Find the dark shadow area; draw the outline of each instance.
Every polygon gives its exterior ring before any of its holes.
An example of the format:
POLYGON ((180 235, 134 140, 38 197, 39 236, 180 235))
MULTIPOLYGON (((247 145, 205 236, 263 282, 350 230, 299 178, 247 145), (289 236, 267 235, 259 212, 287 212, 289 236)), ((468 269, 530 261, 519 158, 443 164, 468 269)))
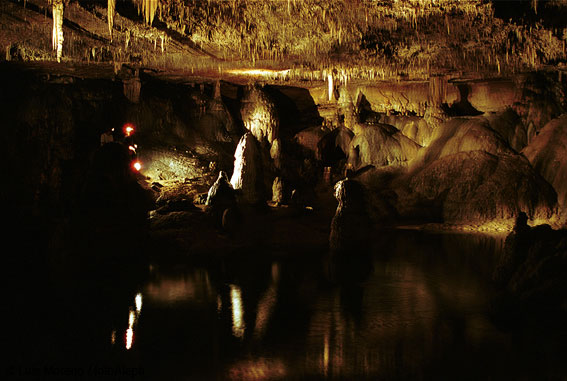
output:
POLYGON ((532 0, 492 0, 495 17, 499 18, 505 21, 511 20, 519 24, 525 24, 533 26, 537 23, 541 23, 547 28, 563 29, 567 24, 567 8, 564 3, 550 0, 539 0, 535 2, 532 0), (533 6, 534 2, 537 6, 535 10, 533 6))
POLYGON ((358 117, 358 123, 375 124, 380 124, 380 113, 373 111, 373 110, 365 95, 360 92, 356 104, 356 113, 358 117))
POLYGON ((280 131, 284 140, 289 140, 298 132, 310 126, 320 125, 322 121, 317 108, 312 97, 308 90, 300 87, 280 86, 269 85, 263 88, 272 98, 276 106, 280 120, 280 131))
POLYGON ((447 115, 451 117, 466 116, 475 116, 483 114, 483 112, 476 109, 468 100, 470 91, 470 85, 466 84, 456 84, 459 91, 459 101, 449 106, 447 104, 443 104, 442 107, 447 115))

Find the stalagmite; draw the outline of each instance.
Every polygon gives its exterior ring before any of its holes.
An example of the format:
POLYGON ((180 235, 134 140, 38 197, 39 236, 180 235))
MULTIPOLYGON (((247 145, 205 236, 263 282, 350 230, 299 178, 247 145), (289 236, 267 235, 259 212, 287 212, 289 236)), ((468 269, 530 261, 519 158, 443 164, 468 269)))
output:
POLYGON ((263 200, 264 192, 262 188, 262 177, 261 156, 256 138, 248 131, 241 139, 237 147, 234 157, 234 170, 230 182, 233 188, 241 193, 242 201, 252 204, 255 204, 263 200))
POLYGON ((63 35, 63 15, 64 7, 63 0, 49 0, 52 5, 53 25, 52 38, 52 42, 53 50, 57 50, 57 62, 61 62, 63 42, 64 38, 63 35))
POLYGON ((107 13, 108 25, 110 38, 111 42, 113 38, 113 29, 114 19, 116 4, 116 0, 108 0, 107 13))

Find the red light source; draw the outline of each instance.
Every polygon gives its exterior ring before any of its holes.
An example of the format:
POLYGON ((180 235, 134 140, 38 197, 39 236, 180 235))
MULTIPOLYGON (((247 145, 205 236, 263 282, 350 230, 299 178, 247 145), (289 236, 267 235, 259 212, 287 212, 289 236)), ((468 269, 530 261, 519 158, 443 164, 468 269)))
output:
POLYGON ((140 171, 142 167, 141 161, 137 160, 132 163, 132 165, 133 169, 137 171, 140 171))
POLYGON ((135 129, 133 125, 131 124, 126 124, 125 126, 124 124, 123 130, 126 137, 128 137, 132 135, 134 133, 135 129))

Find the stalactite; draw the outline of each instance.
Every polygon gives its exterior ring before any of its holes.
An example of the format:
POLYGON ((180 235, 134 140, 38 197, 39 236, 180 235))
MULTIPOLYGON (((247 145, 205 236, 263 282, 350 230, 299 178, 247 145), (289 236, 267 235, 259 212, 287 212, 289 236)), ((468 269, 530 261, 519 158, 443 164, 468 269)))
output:
POLYGON ((49 1, 52 6, 53 27, 52 34, 52 44, 53 50, 56 50, 57 58, 57 62, 61 62, 63 43, 64 38, 63 35, 63 19, 64 7, 63 0, 51 0, 49 1))
POLYGON ((108 0, 107 13, 108 25, 110 38, 111 42, 113 38, 113 29, 114 19, 116 4, 116 0, 108 0))
POLYGON ((158 0, 134 0, 138 7, 138 10, 144 17, 145 22, 149 25, 152 25, 158 5, 158 0))

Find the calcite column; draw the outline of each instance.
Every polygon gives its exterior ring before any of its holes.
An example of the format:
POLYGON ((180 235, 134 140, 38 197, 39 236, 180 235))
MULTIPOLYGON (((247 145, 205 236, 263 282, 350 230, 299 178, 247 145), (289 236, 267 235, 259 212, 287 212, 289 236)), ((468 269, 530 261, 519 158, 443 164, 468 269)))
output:
POLYGON ((64 7, 63 0, 52 0, 53 29, 52 34, 52 44, 53 50, 57 50, 57 62, 61 62, 63 43, 64 38, 63 35, 63 17, 64 7))
POLYGON ((113 27, 114 19, 116 4, 116 0, 108 0, 107 13, 108 25, 110 38, 111 42, 113 38, 113 27))

